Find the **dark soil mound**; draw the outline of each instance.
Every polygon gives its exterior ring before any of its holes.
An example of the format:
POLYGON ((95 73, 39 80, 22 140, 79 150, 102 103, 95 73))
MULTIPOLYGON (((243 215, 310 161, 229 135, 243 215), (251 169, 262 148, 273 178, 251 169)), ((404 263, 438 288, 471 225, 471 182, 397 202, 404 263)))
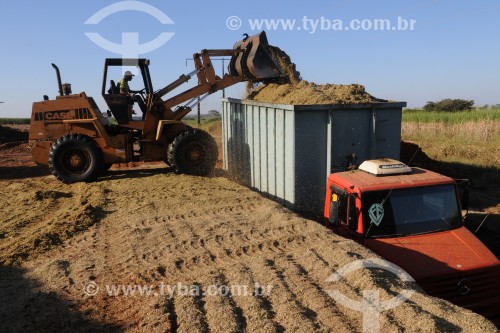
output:
POLYGON ((0 144, 3 144, 13 142, 28 141, 29 135, 29 133, 24 131, 18 130, 18 129, 6 126, 1 126, 0 124, 0 144))

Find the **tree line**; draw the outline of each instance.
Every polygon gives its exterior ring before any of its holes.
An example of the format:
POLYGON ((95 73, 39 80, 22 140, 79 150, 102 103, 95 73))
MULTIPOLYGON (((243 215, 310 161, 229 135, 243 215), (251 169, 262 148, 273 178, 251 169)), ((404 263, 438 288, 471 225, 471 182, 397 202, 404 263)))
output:
POLYGON ((454 112, 472 110, 474 106, 474 100, 454 99, 444 99, 437 102, 429 101, 423 108, 424 110, 429 111, 437 111, 454 112))

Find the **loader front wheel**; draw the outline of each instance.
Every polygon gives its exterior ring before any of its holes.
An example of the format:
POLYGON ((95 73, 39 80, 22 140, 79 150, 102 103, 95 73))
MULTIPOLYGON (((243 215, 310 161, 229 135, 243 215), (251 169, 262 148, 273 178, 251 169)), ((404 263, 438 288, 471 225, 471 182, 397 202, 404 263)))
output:
POLYGON ((218 151, 216 142, 207 132, 197 129, 190 129, 179 134, 169 146, 167 158, 170 165, 175 169, 176 173, 180 173, 199 176, 207 176, 213 172, 218 156, 218 151))
POLYGON ((55 142, 50 148, 48 160, 49 167, 53 175, 65 183, 88 182, 95 180, 103 170, 104 164, 103 153, 93 140, 86 136, 78 134, 71 134, 62 137, 55 142))

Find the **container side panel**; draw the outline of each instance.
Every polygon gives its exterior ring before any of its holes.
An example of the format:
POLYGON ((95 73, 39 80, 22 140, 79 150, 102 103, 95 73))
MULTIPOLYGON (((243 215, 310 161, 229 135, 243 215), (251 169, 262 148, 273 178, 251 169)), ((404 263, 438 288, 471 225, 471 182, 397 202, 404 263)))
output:
POLYGON ((370 143, 371 133, 371 125, 370 108, 365 109, 349 110, 332 110, 331 113, 332 124, 331 129, 331 172, 337 172, 344 171, 347 166, 346 155, 356 154, 358 163, 370 158, 371 142, 370 143))
POLYGON ((229 116, 229 109, 228 111, 229 102, 223 100, 221 103, 222 117, 222 132, 223 154, 223 169, 227 171, 228 169, 228 153, 227 146, 228 138, 229 132, 228 134, 228 129, 230 125, 229 116))
POLYGON ((247 153, 247 139, 244 122, 245 112, 244 113, 245 106, 240 104, 237 108, 236 124, 235 129, 237 132, 237 145, 236 145, 239 149, 235 152, 237 156, 237 160, 238 172, 240 175, 241 179, 245 185, 248 185, 248 174, 249 162, 248 164, 249 157, 247 153))
POLYGON ((239 173, 241 170, 241 164, 240 149, 242 140, 241 135, 242 134, 239 129, 240 129, 240 118, 242 105, 237 103, 234 107, 233 116, 233 121, 232 136, 234 139, 235 143, 233 147, 234 151, 233 150, 234 161, 236 164, 239 173))
POLYGON ((295 203, 295 120, 294 122, 295 115, 293 111, 285 111, 284 125, 284 157, 285 161, 284 165, 285 183, 285 196, 284 194, 285 205, 291 209, 295 203))
POLYGON ((251 167, 249 146, 247 142, 248 138, 246 131, 246 127, 245 106, 240 104, 232 103, 227 103, 223 109, 223 133, 224 167, 228 172, 244 184, 250 187, 250 179, 251 167))
POLYGON ((232 111, 233 116, 232 123, 233 125, 231 129, 231 136, 233 139, 234 143, 232 147, 233 164, 236 170, 236 174, 238 174, 241 178, 241 171, 242 163, 240 154, 242 138, 241 137, 242 133, 239 130, 240 126, 240 116, 242 105, 236 103, 232 111))
POLYGON ((357 154, 356 164, 359 165, 365 160, 385 157, 399 159, 400 155, 399 151, 401 135, 401 127, 402 107, 385 107, 381 108, 373 107, 367 107, 354 110, 335 110, 331 111, 332 122, 331 137, 332 172, 344 171, 347 164, 346 155, 357 154))
MULTIPOLYGON (((385 108, 383 109, 379 109, 375 111, 376 115, 375 130, 375 140, 376 146, 373 154, 373 158, 377 158, 386 157, 400 160, 401 125, 402 117, 402 112, 401 108, 393 108, 391 109, 385 108)), ((406 163, 410 161, 402 161, 406 163)))
POLYGON ((327 158, 325 168, 325 178, 326 180, 331 172, 332 158, 332 118, 331 111, 329 111, 328 114, 327 132, 326 155, 327 158))
POLYGON ((224 144, 226 153, 225 157, 226 161, 225 160, 225 165, 227 165, 227 170, 230 171, 232 167, 231 163, 233 159, 232 152, 232 144, 234 143, 234 139, 232 138, 231 127, 233 126, 232 121, 233 115, 234 105, 227 103, 224 111, 224 115, 223 119, 224 123, 223 126, 225 134, 225 140, 224 144))
POLYGON ((277 193, 276 171, 276 163, 277 159, 276 150, 276 108, 268 108, 267 117, 267 128, 268 140, 267 144, 268 158, 267 164, 268 174, 268 192, 271 197, 276 197, 277 193))
POLYGON ((244 183, 250 186, 252 181, 252 172, 253 167, 251 163, 251 134, 249 120, 249 107, 246 105, 242 105, 242 119, 243 123, 242 126, 242 130, 244 133, 245 140, 241 148, 243 152, 243 162, 245 166, 244 171, 245 172, 243 176, 245 180, 244 183))
POLYGON ((253 110, 253 106, 247 105, 243 105, 245 112, 245 131, 247 134, 247 139, 245 149, 247 150, 246 154, 248 155, 248 159, 246 162, 248 166, 249 173, 248 174, 248 181, 249 185, 247 186, 254 188, 255 186, 255 166, 252 162, 255 158, 255 154, 254 143, 255 139, 253 122, 255 117, 253 110))
POLYGON ((260 168, 261 176, 260 174, 261 183, 260 190, 264 193, 269 193, 268 184, 269 173, 270 171, 268 168, 268 159, 273 157, 269 156, 268 145, 268 128, 267 124, 268 116, 268 112, 272 111, 272 108, 260 107, 259 110, 259 128, 261 132, 260 135, 261 138, 260 143, 260 150, 261 154, 260 159, 260 168))
POLYGON ((284 200, 285 196, 285 131, 285 110, 276 108, 276 125, 275 144, 276 168, 275 172, 276 184, 276 196, 284 200))
POLYGON ((253 145, 254 138, 253 127, 253 121, 254 115, 252 111, 252 107, 248 105, 243 105, 243 111, 245 114, 245 127, 244 127, 246 135, 246 143, 245 141, 246 146, 241 148, 246 150, 245 154, 247 157, 244 163, 246 163, 248 172, 247 177, 249 187, 254 187, 255 178, 254 177, 254 169, 252 163, 254 157, 255 151, 253 145))
POLYGON ((254 117, 253 122, 253 127, 254 139, 253 144, 254 154, 252 162, 253 167, 255 168, 253 173, 254 175, 254 182, 253 186, 260 190, 262 185, 261 176, 261 169, 260 171, 261 165, 260 163, 261 159, 261 144, 262 136, 261 138, 260 117, 259 106, 253 106, 253 110, 252 113, 254 117))
POLYGON ((237 151, 237 140, 235 126, 236 128, 236 120, 235 120, 237 109, 237 105, 233 104, 228 104, 225 111, 225 117, 226 123, 224 124, 225 130, 225 145, 227 153, 226 157, 227 170, 234 175, 238 175, 237 164, 237 157, 235 152, 237 151))
POLYGON ((320 111, 295 111, 295 202, 294 209, 307 215, 318 217, 322 215, 324 202, 327 164, 328 112, 320 111))

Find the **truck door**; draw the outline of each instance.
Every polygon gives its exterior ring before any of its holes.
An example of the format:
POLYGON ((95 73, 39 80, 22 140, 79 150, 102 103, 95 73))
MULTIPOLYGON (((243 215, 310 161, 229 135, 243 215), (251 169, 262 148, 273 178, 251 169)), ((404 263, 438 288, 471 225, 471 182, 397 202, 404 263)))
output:
POLYGON ((347 234, 346 227, 348 223, 348 195, 346 191, 333 185, 332 184, 330 188, 331 192, 330 202, 329 217, 329 221, 333 226, 337 228, 337 232, 341 234, 347 234))
POLYGON ((337 233, 347 237, 353 238, 355 235, 358 228, 358 210, 356 207, 356 194, 349 194, 344 190, 333 185, 330 188, 331 192, 329 218, 330 223, 337 228, 337 233))
POLYGON ((330 202, 329 217, 329 222, 334 226, 339 226, 341 223, 345 223, 347 216, 347 193, 343 190, 333 185, 332 184, 330 188, 331 192, 330 202))

